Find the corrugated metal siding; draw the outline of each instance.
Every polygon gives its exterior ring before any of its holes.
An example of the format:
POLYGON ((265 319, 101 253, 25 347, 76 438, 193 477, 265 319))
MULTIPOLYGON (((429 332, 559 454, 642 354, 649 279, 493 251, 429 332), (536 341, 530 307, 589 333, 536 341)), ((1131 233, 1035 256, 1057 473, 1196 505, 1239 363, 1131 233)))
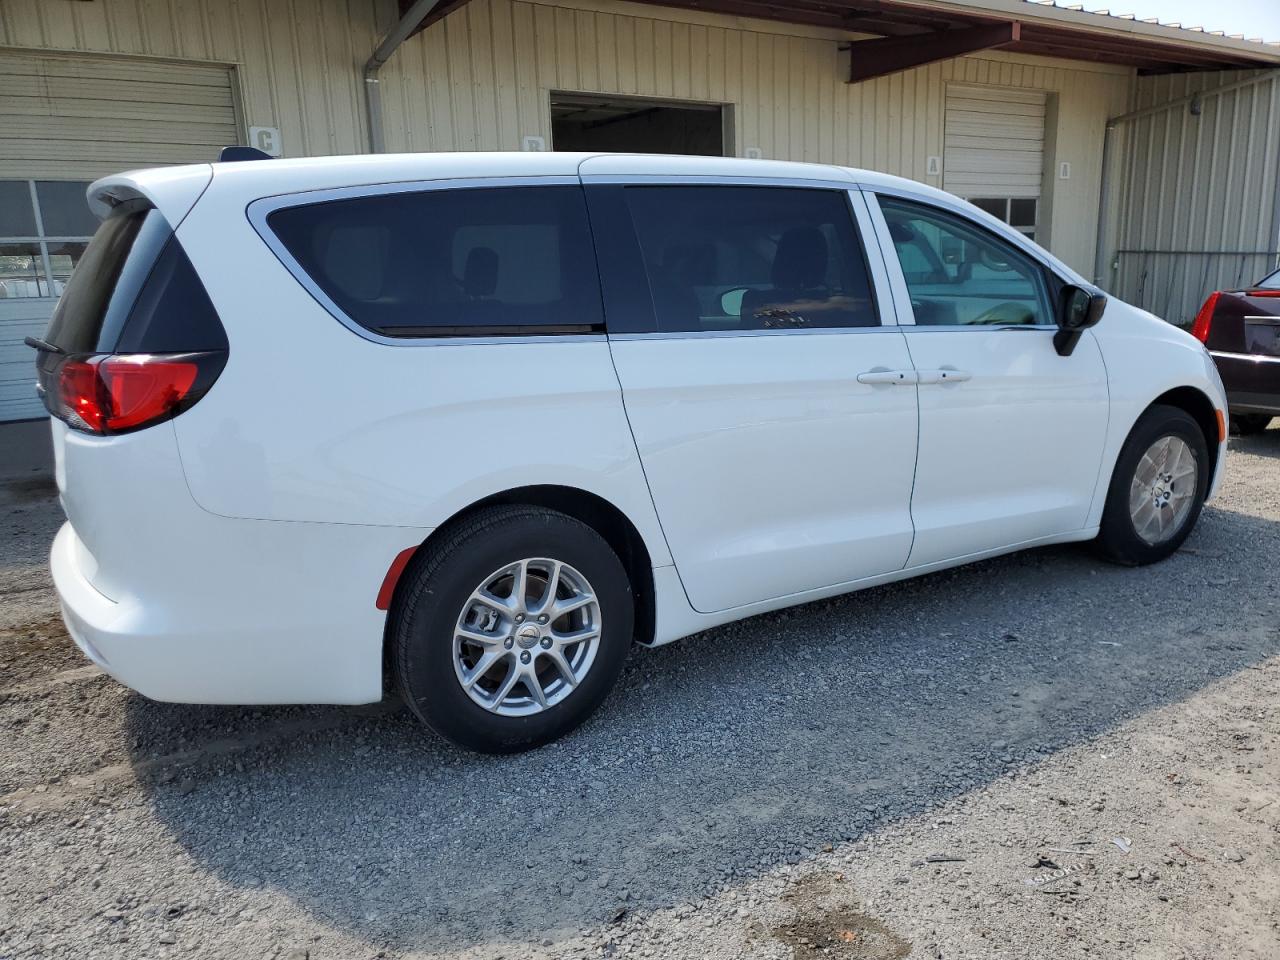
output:
POLYGON ((1280 187, 1280 79, 1273 76, 1257 84, 1215 95, 1212 89, 1251 77, 1242 73, 1212 73, 1143 78, 1138 81, 1135 110, 1155 107, 1201 92, 1199 116, 1185 102, 1121 124, 1122 154, 1114 247, 1116 251, 1108 277, 1117 295, 1175 322, 1188 323, 1209 292, 1251 283, 1275 266, 1278 247, 1277 192, 1280 187))
POLYGON ((963 197, 998 197, 1039 198, 1042 192, 1047 93, 1040 91, 1030 91, 993 87, 975 87, 952 84, 946 90, 944 175, 944 189, 963 197))
MULTIPOLYGON (((734 104, 736 153, 755 146, 767 157, 848 164, 886 171, 941 185, 941 178, 927 176, 927 157, 943 155, 945 86, 949 83, 1020 88, 1056 94, 1059 155, 1073 163, 1074 175, 1044 196, 1040 234, 1060 256, 1083 270, 1092 266, 1104 120, 1127 109, 1132 70, 995 53, 957 59, 853 86, 843 82, 847 55, 837 48, 847 36, 829 31, 609 0, 474 0, 406 43, 382 74, 388 148, 396 150, 519 149, 526 134, 551 139, 549 92, 558 90, 717 101, 734 104)), ((360 152, 365 148, 361 64, 396 17, 395 0, 96 0, 92 3, 47 3, 40 0, 5 0, 0 6, 0 45, 84 50, 235 64, 244 125, 279 126, 287 155, 360 152)))
POLYGON ((287 155, 355 153, 365 150, 361 65, 396 17, 396 0, 96 0, 92 3, 3 0, 0 4, 0 46, 53 49, 234 65, 236 70, 235 94, 240 99, 244 125, 280 127, 287 155))
POLYGON ((188 163, 215 159, 220 147, 236 141, 237 129, 229 67, 79 56, 23 55, 0 53, 0 178, 37 177, 44 179, 91 180, 120 169, 159 163, 188 163))
POLYGON ((22 342, 26 336, 40 337, 45 333, 52 308, 52 301, 41 299, 19 300, 0 300, 0 422, 44 416, 43 405, 36 395, 34 373, 35 353, 22 342))

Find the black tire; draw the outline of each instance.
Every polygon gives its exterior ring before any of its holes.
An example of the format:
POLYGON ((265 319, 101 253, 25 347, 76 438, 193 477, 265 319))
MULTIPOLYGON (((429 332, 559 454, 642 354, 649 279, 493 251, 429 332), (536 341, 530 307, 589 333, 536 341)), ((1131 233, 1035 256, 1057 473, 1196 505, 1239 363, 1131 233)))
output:
POLYGON ((1099 553, 1110 561, 1126 565, 1145 565, 1165 559, 1179 548, 1194 527, 1202 508, 1210 480, 1211 462, 1206 439, 1198 423, 1182 409, 1156 404, 1145 412, 1134 426, 1119 455, 1109 488, 1099 532, 1095 545, 1099 553), (1130 490, 1141 458, 1154 443, 1166 436, 1179 437, 1188 444, 1197 461, 1196 488, 1190 510, 1179 528, 1170 536, 1156 544, 1149 543, 1139 535, 1130 511, 1130 490))
POLYGON ((393 604, 389 659, 395 682, 407 706, 430 728, 463 747, 486 753, 512 753, 541 746, 573 730, 594 712, 613 687, 629 653, 633 637, 634 603, 629 579, 617 555, 595 530, 572 517, 541 507, 516 505, 488 507, 464 519, 416 557, 393 604), (495 569, 535 556, 559 560, 580 572, 589 582, 600 606, 602 632, 594 660, 578 685, 559 702, 529 716, 502 716, 475 703, 463 688, 454 668, 454 628, 471 595, 495 569))
POLYGON ((1242 436, 1254 435, 1265 431, 1269 426, 1273 418, 1268 414, 1234 414, 1230 419, 1232 430, 1242 436))

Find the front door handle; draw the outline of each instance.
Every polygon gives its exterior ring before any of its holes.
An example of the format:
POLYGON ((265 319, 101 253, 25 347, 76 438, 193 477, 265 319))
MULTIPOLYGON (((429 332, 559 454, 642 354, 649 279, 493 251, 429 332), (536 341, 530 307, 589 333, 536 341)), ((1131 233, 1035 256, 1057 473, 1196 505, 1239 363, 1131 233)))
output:
POLYGON ((972 374, 966 371, 948 368, 919 371, 918 382, 922 384, 936 384, 966 381, 972 379, 972 374))
POLYGON ((857 374, 858 383, 871 384, 911 385, 917 383, 917 376, 914 370, 907 371, 899 370, 877 369, 857 374))

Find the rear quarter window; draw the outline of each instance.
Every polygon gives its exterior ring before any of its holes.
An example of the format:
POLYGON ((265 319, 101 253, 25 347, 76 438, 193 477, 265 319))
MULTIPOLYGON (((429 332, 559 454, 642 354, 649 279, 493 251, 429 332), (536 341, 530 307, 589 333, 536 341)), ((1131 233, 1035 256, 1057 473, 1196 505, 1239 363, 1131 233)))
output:
POLYGON ((267 226, 331 305, 364 329, 389 337, 415 337, 599 332, 604 327, 594 253, 582 190, 574 186, 467 188, 371 195, 282 208, 267 215, 267 226))
POLYGON ((99 226, 59 300, 44 339, 69 355, 112 353, 157 353, 226 350, 228 346, 224 329, 191 262, 163 214, 143 201, 131 201, 114 210, 99 226))

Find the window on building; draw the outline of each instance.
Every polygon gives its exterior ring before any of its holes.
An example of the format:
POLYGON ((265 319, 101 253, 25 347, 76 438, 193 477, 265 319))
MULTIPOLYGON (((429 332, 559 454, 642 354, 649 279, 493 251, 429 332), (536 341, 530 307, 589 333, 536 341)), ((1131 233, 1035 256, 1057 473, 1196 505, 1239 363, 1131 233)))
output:
POLYGON ((269 225, 306 273, 346 316, 367 329, 388 336, 451 336, 489 332, 493 335, 590 332, 604 329, 594 252, 581 188, 569 186, 439 190, 373 195, 279 209, 268 217, 269 225))
POLYGON ((646 187, 627 188, 626 195, 648 275, 659 331, 703 331, 871 326, 879 324, 864 257, 844 191, 771 187, 701 186, 646 187))
POLYGON ((1038 222, 1038 200, 1033 198, 970 198, 969 202, 1019 231, 1034 241, 1036 237, 1038 222))
POLYGON ((668 101, 553 91, 550 97, 553 149, 560 151, 594 151, 721 156, 725 155, 727 112, 730 108, 723 105, 685 101, 668 101))
POLYGON ((879 199, 906 281, 917 325, 1030 325, 1055 323, 1045 273, 1038 263, 1011 244, 962 218, 933 207, 884 196, 879 199))
POLYGON ((60 295, 73 269, 83 255, 98 222, 89 209, 85 197, 87 181, 0 180, 0 299, 55 298, 60 295))

